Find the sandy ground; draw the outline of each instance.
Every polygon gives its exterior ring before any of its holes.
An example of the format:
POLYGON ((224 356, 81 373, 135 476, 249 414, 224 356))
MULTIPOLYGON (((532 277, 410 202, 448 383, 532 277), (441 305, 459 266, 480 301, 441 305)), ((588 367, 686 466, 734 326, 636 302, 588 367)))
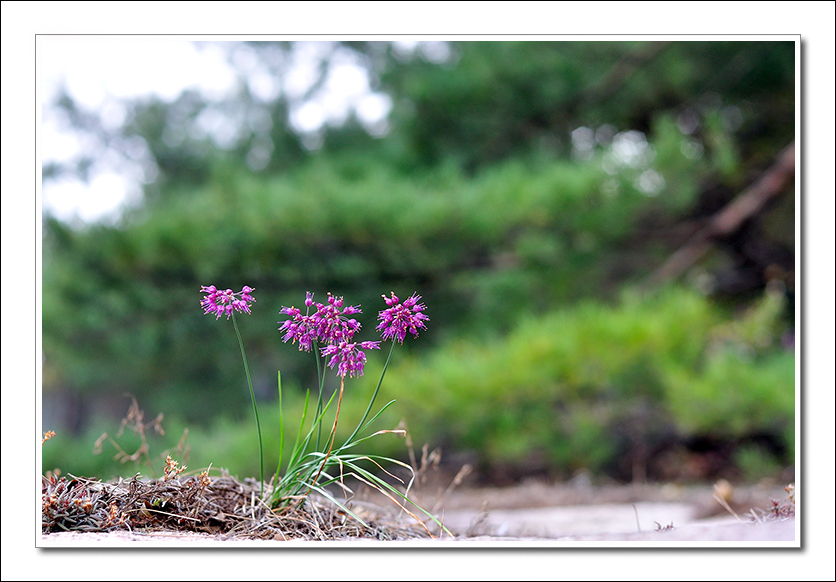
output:
POLYGON ((444 504, 443 520, 446 526, 460 535, 460 539, 515 538, 566 541, 774 541, 797 541, 795 520, 774 521, 756 520, 757 510, 770 508, 773 499, 785 502, 787 495, 783 488, 771 483, 736 489, 725 483, 719 490, 709 486, 642 485, 595 487, 583 482, 555 486, 537 482, 531 482, 515 488, 464 491, 448 497, 444 504), (733 514, 713 497, 722 492, 733 514), (477 510, 475 502, 482 503, 477 510))
POLYGON ((783 500, 787 498, 781 487, 768 485, 730 490, 728 501, 737 518, 711 497, 716 491, 710 487, 645 486, 593 487, 583 483, 557 486, 534 482, 511 488, 458 490, 446 495, 438 491, 433 495, 416 496, 426 509, 438 504, 435 512, 456 538, 451 539, 392 542, 361 540, 354 542, 302 542, 235 540, 220 536, 183 532, 127 532, 94 533, 62 532, 42 536, 39 547, 164 547, 227 544, 265 547, 292 544, 396 544, 413 545, 440 544, 533 546, 544 545, 554 546, 584 544, 599 545, 638 545, 719 546, 772 545, 799 547, 801 542, 795 518, 757 522, 750 510, 769 508, 772 499, 783 500))
POLYGON ((398 542, 386 542, 363 540, 355 542, 318 542, 292 541, 230 540, 223 537, 187 532, 164 532, 144 533, 126 532, 94 533, 62 532, 44 536, 38 546, 43 548, 58 547, 94 548, 115 547, 169 547, 229 545, 251 547, 272 547, 319 544, 351 544, 370 545, 389 544, 411 546, 435 546, 439 544, 460 544, 464 546, 480 546, 491 545, 512 547, 569 546, 581 544, 600 545, 628 545, 634 542, 642 546, 663 546, 668 545, 698 547, 730 547, 770 545, 800 547, 795 519, 757 524, 742 524, 735 521, 692 523, 660 531, 608 532, 567 535, 535 535, 547 517, 559 516, 559 512, 547 512, 535 520, 522 519, 523 528, 510 535, 489 535, 459 536, 455 539, 421 540, 398 542))
POLYGON ((492 512, 472 531, 473 518, 465 527, 464 521, 469 516, 460 514, 445 516, 445 523, 452 531, 465 532, 458 541, 488 541, 515 540, 567 542, 650 542, 657 543, 690 541, 701 542, 796 542, 796 527, 794 519, 761 523, 741 523, 733 517, 704 520, 694 520, 687 506, 676 504, 641 503, 634 505, 612 505, 547 508, 535 510, 508 510, 492 512), (640 521, 636 522, 636 510, 640 521))

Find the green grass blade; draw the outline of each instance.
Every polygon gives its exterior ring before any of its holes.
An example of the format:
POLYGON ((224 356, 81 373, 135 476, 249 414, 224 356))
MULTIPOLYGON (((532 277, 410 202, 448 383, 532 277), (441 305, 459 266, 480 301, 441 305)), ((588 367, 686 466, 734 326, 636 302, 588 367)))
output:
POLYGON ((276 473, 274 480, 274 484, 278 486, 280 473, 282 465, 283 456, 284 440, 283 413, 282 397, 281 378, 281 374, 279 370, 277 374, 279 405, 280 435, 279 434, 280 445, 279 458, 276 473))
POLYGON ((346 441, 347 444, 352 441, 357 434, 362 429, 367 418, 371 411, 382 384, 386 372, 391 359, 394 348, 396 342, 392 341, 392 345, 381 373, 379 380, 365 413, 363 417, 355 429, 346 441))

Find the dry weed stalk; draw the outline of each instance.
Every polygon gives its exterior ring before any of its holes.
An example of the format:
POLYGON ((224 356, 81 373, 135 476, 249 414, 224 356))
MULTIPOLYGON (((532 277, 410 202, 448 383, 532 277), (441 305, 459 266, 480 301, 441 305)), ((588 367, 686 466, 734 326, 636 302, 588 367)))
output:
MULTIPOLYGON (((165 417, 161 411, 154 420, 149 423, 144 422, 144 411, 139 408, 137 400, 133 395, 127 393, 123 394, 132 400, 126 415, 121 421, 119 429, 113 439, 106 431, 94 442, 93 454, 101 454, 103 450, 103 442, 107 439, 118 451, 113 458, 123 463, 135 462, 138 469, 141 458, 145 458, 144 464, 149 467, 154 477, 156 474, 150 453, 147 437, 149 430, 153 430, 157 434, 161 436, 166 435, 161 423, 165 417), (140 439, 140 445, 134 452, 129 454, 114 440, 121 437, 126 427, 130 427, 140 439)), ((174 452, 186 459, 188 459, 189 447, 186 443, 188 432, 187 427, 178 443, 173 449, 167 449, 160 454, 161 458, 174 452)))
MULTIPOLYGON (((472 465, 464 464, 459 470, 446 489, 442 492, 440 488, 433 496, 422 490, 428 486, 429 470, 438 471, 442 455, 440 447, 429 451, 429 445, 425 443, 421 449, 420 463, 416 458, 414 447, 406 422, 402 418, 396 430, 404 434, 412 472, 414 476, 412 494, 414 499, 419 501, 423 498, 428 500, 434 496, 435 501, 432 508, 428 513, 434 515, 440 511, 444 503, 456 487, 460 485, 466 476, 472 472, 472 465)), ((401 512, 405 511, 416 520, 426 525, 433 525, 429 519, 422 520, 401 506, 401 512)), ((439 528, 438 535, 448 533, 443 526, 443 519, 439 528)))

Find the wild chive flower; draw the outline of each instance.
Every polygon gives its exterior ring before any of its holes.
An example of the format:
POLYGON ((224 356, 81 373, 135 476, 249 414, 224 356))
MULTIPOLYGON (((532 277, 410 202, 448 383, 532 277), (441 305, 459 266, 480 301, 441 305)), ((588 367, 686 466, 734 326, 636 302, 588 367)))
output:
POLYGON ((348 306, 343 308, 344 301, 342 297, 337 298, 328 293, 328 306, 320 303, 315 303, 317 310, 311 317, 317 340, 325 345, 349 341, 360 328, 360 324, 354 319, 346 316, 361 313, 359 306, 348 306))
POLYGON ((343 378, 347 375, 351 377, 362 376, 366 357, 362 349, 379 349, 380 341, 366 341, 358 344, 342 342, 338 344, 332 344, 327 346, 321 350, 323 356, 332 356, 327 365, 333 369, 337 364, 337 375, 343 378))
MULTIPOLYGON (((352 316, 361 313, 359 306, 345 306, 343 297, 336 297, 329 293, 326 303, 315 302, 312 293, 306 292, 304 310, 293 307, 282 307, 281 312, 289 318, 279 323, 284 342, 299 343, 299 350, 313 351, 316 357, 319 392, 314 421, 307 434, 303 433, 305 413, 285 473, 281 477, 282 460, 280 456, 268 505, 273 508, 298 503, 313 490, 330 499, 347 513, 362 523, 360 519, 333 497, 325 487, 337 483, 343 488, 343 473, 350 472, 389 497, 401 508, 423 525, 422 520, 387 492, 391 492, 418 508, 408 497, 366 469, 356 465, 357 460, 370 460, 380 468, 379 460, 397 461, 376 456, 360 456, 345 452, 361 441, 382 433, 403 433, 399 429, 378 431, 368 437, 357 436, 395 401, 391 401, 366 422, 371 414, 396 343, 393 341, 379 380, 363 417, 343 445, 334 445, 345 385, 345 377, 363 376, 366 357, 364 350, 380 349, 381 341, 358 342, 353 338, 362 327, 352 316), (340 387, 326 403, 324 399, 325 366, 335 368, 340 379, 340 387), (323 418, 336 397, 336 407, 332 428, 326 440, 321 442, 323 418), (339 465, 339 477, 328 473, 328 468, 339 465), (318 483, 321 475, 324 483, 318 483)), ((429 319, 422 313, 426 306, 419 304, 420 296, 414 295, 401 305, 393 293, 390 299, 384 298, 389 308, 380 314, 383 339, 397 339, 402 343, 407 331, 417 336, 419 329, 426 329, 424 322, 429 319)), ((278 377, 280 430, 279 451, 283 450, 284 438, 281 375, 278 377)), ((445 533, 450 533, 442 523, 425 510, 421 510, 441 526, 445 533)))
POLYGON ((306 295, 305 305, 309 308, 315 305, 316 311, 311 315, 303 315, 299 309, 294 307, 283 307, 281 313, 288 315, 292 318, 285 321, 279 329, 285 332, 283 341, 299 342, 299 350, 310 351, 314 341, 326 345, 337 344, 341 342, 349 342, 362 325, 355 319, 346 316, 361 313, 359 306, 347 306, 343 308, 344 301, 342 297, 335 297, 329 293, 327 305, 313 302, 313 296, 309 291, 306 295))
MULTIPOLYGON (((302 420, 285 474, 281 477, 282 460, 281 453, 269 498, 265 498, 264 487, 263 446, 256 401, 242 339, 237 323, 236 311, 249 314, 253 288, 245 286, 236 294, 231 289, 219 290, 213 285, 200 287, 205 295, 200 302, 205 314, 231 317, 239 344, 254 411, 258 436, 261 485, 261 498, 271 508, 300 503, 314 489, 361 523, 362 519, 332 496, 326 487, 338 483, 342 488, 344 470, 354 475, 386 495, 423 526, 429 535, 434 537, 422 520, 388 492, 393 493, 422 511, 440 526, 445 533, 450 533, 442 523, 390 484, 356 463, 360 460, 368 460, 380 467, 379 460, 401 464, 411 470, 409 466, 393 459, 377 456, 360 456, 345 452, 361 441, 382 433, 405 433, 399 429, 378 431, 369 436, 359 436, 394 400, 383 407, 369 420, 396 342, 393 341, 379 380, 363 417, 344 444, 334 447, 346 377, 363 376, 366 357, 364 350, 379 349, 381 341, 356 342, 353 338, 362 326, 352 315, 361 313, 359 306, 345 306, 343 298, 328 294, 327 304, 314 302, 312 293, 306 292, 304 313, 295 307, 282 307, 281 313, 290 317, 279 327, 284 333, 283 342, 299 342, 300 350, 315 351, 319 384, 319 397, 314 420, 308 432, 304 433, 308 401, 306 396, 302 420), (323 395, 325 361, 341 378, 339 392, 325 402, 323 395), (321 442, 323 418, 336 396, 336 404, 333 425, 326 441, 321 442), (329 474, 329 468, 338 465, 340 476, 329 474), (318 483, 321 475, 324 483, 318 483)), ((402 306, 393 292, 391 298, 384 297, 389 308, 380 314, 383 339, 396 339, 402 343, 407 331, 417 336, 419 328, 426 329, 424 323, 428 318, 422 313, 425 307, 415 293, 402 306)), ((284 450, 281 373, 278 378, 279 412, 279 451, 284 450)), ((176 477, 181 470, 173 460, 166 469, 166 479, 176 477)), ((209 481, 204 471, 199 482, 209 481)))
POLYGON ((424 322, 430 319, 422 313, 427 307, 419 302, 422 297, 414 294, 400 305, 398 297, 392 292, 390 298, 382 296, 389 309, 384 310, 379 313, 380 324, 376 327, 384 341, 390 339, 403 343, 407 332, 411 333, 413 337, 417 337, 420 329, 426 329, 424 322))
POLYGON ((285 332, 283 339, 285 343, 289 341, 293 343, 299 342, 299 349, 305 351, 311 351, 313 341, 316 339, 315 334, 310 321, 310 316, 302 314, 298 308, 292 307, 283 307, 281 313, 291 316, 291 319, 286 320, 279 329, 285 332))
POLYGON ((204 314, 215 313, 218 320, 224 313, 228 319, 231 316, 233 309, 239 312, 250 314, 250 303, 256 301, 250 294, 254 289, 245 285, 240 292, 234 293, 230 288, 223 291, 218 290, 214 285, 201 287, 201 292, 209 294, 200 300, 200 304, 204 309, 204 314))
POLYGON ((360 330, 361 324, 355 319, 347 316, 362 313, 359 306, 344 306, 344 298, 328 294, 327 304, 313 302, 313 293, 307 292, 305 302, 307 309, 313 306, 317 309, 313 314, 309 315, 294 307, 283 307, 281 313, 289 315, 290 319, 286 320, 279 329, 284 332, 283 341, 299 342, 299 350, 312 351, 314 341, 326 347, 320 348, 323 357, 332 356, 326 365, 332 368, 337 367, 337 374, 343 378, 347 375, 352 377, 362 375, 365 361, 364 349, 379 349, 379 342, 364 342, 358 343, 351 341, 356 333, 360 330))

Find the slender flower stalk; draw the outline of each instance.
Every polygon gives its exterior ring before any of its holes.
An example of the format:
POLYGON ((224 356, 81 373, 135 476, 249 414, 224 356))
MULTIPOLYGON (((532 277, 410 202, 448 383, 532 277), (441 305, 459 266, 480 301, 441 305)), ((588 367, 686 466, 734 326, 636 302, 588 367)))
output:
POLYGON ((372 409, 381 387, 386 372, 394 350, 395 342, 392 342, 388 356, 382 370, 381 375, 363 417, 347 440, 343 447, 344 449, 351 444, 354 439, 364 426, 364 423, 368 417, 372 409))
POLYGON ((234 313, 233 312, 232 318, 242 357, 246 376, 251 397, 256 424, 258 437, 260 470, 261 498, 264 499, 264 473, 263 450, 262 438, 258 413, 254 392, 246 356, 244 349, 243 344, 234 313))
POLYGON ((341 379, 340 388, 334 422, 330 435, 328 449, 321 464, 308 489, 308 493, 314 485, 315 486, 318 479, 329 458, 332 451, 335 438, 341 403, 344 390, 345 380, 344 375, 341 379))
POLYGON ((204 314, 215 313, 218 320, 221 315, 226 315, 227 319, 232 318, 242 357, 244 367, 252 402, 258 435, 260 470, 261 498, 264 499, 263 444, 256 402, 245 351, 235 315, 235 311, 250 314, 250 303, 255 301, 251 294, 254 289, 244 285, 240 293, 235 293, 230 289, 220 291, 213 285, 208 287, 203 286, 200 291, 207 294, 199 303, 204 309, 204 314))

